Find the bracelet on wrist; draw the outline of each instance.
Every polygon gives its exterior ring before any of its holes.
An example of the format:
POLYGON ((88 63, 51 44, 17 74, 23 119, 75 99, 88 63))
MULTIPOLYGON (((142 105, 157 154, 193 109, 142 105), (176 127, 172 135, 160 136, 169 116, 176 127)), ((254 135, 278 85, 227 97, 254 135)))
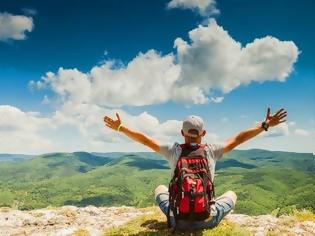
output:
POLYGON ((124 126, 121 124, 120 124, 117 129, 118 132, 120 132, 122 127, 124 126))
POLYGON ((261 127, 266 131, 268 131, 269 125, 266 121, 264 121, 261 123, 261 127))

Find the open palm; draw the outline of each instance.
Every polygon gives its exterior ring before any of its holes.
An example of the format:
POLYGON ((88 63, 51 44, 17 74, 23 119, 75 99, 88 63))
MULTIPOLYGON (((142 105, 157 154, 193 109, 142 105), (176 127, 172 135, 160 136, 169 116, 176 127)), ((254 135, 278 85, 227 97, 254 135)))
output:
POLYGON ((285 118, 287 115, 287 111, 283 109, 278 110, 274 115, 270 114, 272 109, 268 108, 265 121, 271 127, 275 126, 286 121, 285 118))
POLYGON ((120 124, 121 124, 121 120, 119 115, 120 114, 116 113, 117 120, 115 120, 107 116, 104 117, 104 121, 106 126, 114 130, 117 130, 120 124))

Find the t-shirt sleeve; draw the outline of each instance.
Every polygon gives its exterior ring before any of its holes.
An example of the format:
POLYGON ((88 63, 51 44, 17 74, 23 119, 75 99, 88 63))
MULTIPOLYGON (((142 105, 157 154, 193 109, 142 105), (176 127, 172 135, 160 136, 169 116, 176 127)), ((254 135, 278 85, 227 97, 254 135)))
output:
POLYGON ((167 144, 162 144, 164 145, 160 145, 160 151, 159 153, 169 161, 171 160, 173 148, 173 145, 167 144))
POLYGON ((222 158, 224 151, 224 145, 222 144, 212 144, 208 145, 213 158, 213 159, 218 160, 221 158, 222 158))

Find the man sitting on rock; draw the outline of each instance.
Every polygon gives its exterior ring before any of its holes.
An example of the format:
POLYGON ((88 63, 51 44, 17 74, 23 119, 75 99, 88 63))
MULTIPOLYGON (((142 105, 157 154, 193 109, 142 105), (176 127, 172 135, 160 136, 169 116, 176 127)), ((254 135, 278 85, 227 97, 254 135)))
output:
POLYGON ((266 117, 263 122, 252 128, 243 131, 223 144, 202 144, 202 139, 206 134, 203 121, 199 116, 189 116, 183 122, 181 133, 184 139, 184 144, 176 143, 172 145, 161 145, 156 141, 141 133, 132 130, 123 125, 118 114, 116 113, 117 119, 115 120, 107 116, 104 117, 105 125, 110 128, 126 135, 132 139, 150 148, 165 157, 168 161, 171 169, 172 179, 169 188, 164 185, 158 186, 155 190, 155 199, 161 210, 167 217, 169 226, 175 229, 191 229, 212 228, 218 225, 221 220, 235 207, 237 196, 234 191, 228 191, 214 200, 214 184, 213 184, 216 161, 220 159, 226 153, 232 150, 237 146, 265 131, 285 121, 287 113, 284 109, 281 109, 273 115, 270 114, 270 108, 268 108, 266 117))

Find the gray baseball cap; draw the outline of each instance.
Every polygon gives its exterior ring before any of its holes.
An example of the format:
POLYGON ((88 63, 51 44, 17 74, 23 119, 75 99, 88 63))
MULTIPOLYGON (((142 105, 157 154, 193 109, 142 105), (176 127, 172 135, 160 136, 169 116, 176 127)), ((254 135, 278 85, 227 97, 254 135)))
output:
POLYGON ((189 115, 183 122, 183 124, 182 128, 184 135, 186 135, 194 138, 199 136, 203 133, 204 129, 203 130, 204 123, 201 117, 193 115, 189 115), (196 130, 199 133, 197 134, 196 135, 196 130))

